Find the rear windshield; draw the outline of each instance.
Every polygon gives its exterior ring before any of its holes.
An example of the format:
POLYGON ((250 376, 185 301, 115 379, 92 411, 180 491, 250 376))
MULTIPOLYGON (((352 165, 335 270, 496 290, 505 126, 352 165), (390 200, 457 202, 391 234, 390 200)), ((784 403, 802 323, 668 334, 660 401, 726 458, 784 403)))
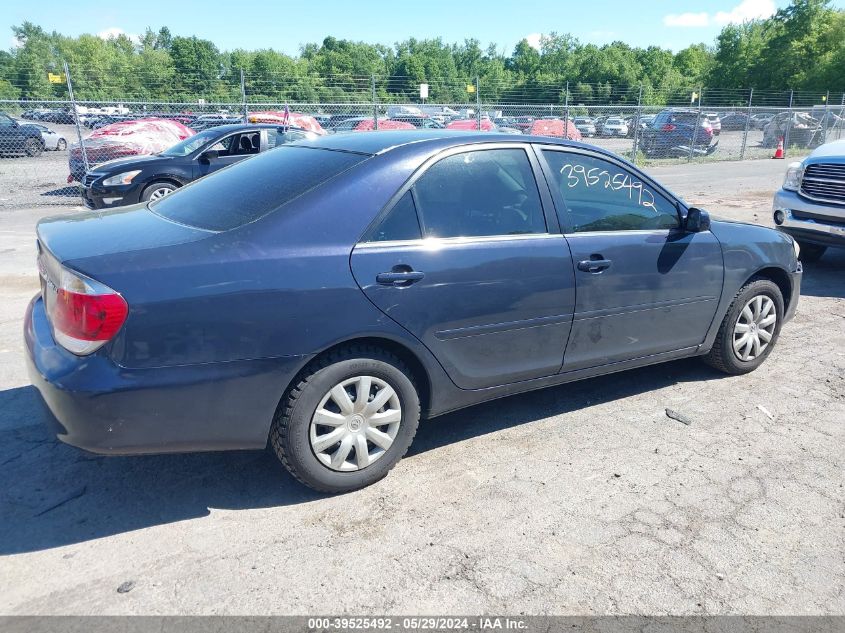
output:
POLYGON ((259 219, 302 194, 366 159, 366 155, 330 150, 284 146, 243 161, 198 181, 150 204, 150 209, 160 216, 182 224, 213 231, 225 231, 259 219))

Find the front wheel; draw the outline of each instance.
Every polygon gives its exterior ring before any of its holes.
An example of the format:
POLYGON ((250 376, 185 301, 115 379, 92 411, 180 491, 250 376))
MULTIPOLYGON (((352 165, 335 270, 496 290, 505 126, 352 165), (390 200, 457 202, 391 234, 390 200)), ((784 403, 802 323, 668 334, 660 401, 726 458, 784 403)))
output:
POLYGON ((37 157, 42 153, 43 149, 43 145, 34 138, 30 138, 26 140, 24 146, 24 150, 27 156, 33 157, 37 157))
POLYGON ((141 197, 141 201, 155 201, 162 198, 171 193, 177 188, 173 183, 165 181, 157 181, 148 185, 144 190, 141 197))
POLYGON ((411 372, 397 357, 380 349, 367 346, 353 346, 334 353, 307 369, 281 402, 271 428, 270 443, 275 453, 290 473, 303 484, 321 492, 342 493, 362 488, 382 479, 405 454, 416 432, 420 416, 420 402, 411 372))
POLYGON ((777 285, 768 279, 757 279, 751 281, 741 288, 728 310, 722 322, 712 349, 704 359, 706 363, 725 373, 735 375, 751 372, 761 364, 771 352, 778 338, 784 313, 784 305, 782 293, 777 285))

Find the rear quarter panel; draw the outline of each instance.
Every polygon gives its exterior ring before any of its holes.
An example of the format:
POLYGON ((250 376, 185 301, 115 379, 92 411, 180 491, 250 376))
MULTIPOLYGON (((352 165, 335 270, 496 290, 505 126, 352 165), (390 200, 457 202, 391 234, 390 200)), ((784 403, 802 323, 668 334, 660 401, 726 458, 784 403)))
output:
POLYGON ((367 178, 354 170, 337 178, 330 186, 313 190, 267 217, 234 230, 158 247, 108 253, 72 261, 70 265, 121 292, 130 307, 128 320, 107 351, 123 367, 144 368, 312 354, 352 336, 384 334, 401 337, 409 336, 372 305, 356 284, 349 266, 350 253, 359 236, 410 172, 393 161, 367 165, 367 178))

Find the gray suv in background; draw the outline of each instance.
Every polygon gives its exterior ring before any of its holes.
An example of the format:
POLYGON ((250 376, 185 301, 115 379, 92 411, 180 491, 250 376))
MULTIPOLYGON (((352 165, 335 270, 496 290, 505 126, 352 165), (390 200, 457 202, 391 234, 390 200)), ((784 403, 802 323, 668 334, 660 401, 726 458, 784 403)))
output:
POLYGON ((820 146, 802 161, 793 163, 789 166, 782 188, 775 194, 773 206, 774 221, 778 229, 792 236, 800 245, 802 261, 813 261, 821 257, 828 246, 845 247, 845 139, 820 146))

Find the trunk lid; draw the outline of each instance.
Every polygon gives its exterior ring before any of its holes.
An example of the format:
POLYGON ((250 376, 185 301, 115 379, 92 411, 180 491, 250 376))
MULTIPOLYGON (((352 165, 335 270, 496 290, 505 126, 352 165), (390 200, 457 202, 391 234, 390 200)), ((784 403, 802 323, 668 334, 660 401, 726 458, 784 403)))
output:
POLYGON ((87 270, 84 262, 108 255, 124 254, 192 242, 211 236, 211 232, 178 224, 155 214, 143 205, 135 205, 102 212, 91 212, 49 217, 41 220, 36 227, 40 247, 48 251, 61 263, 70 264, 82 272, 96 278, 97 271, 87 270))

